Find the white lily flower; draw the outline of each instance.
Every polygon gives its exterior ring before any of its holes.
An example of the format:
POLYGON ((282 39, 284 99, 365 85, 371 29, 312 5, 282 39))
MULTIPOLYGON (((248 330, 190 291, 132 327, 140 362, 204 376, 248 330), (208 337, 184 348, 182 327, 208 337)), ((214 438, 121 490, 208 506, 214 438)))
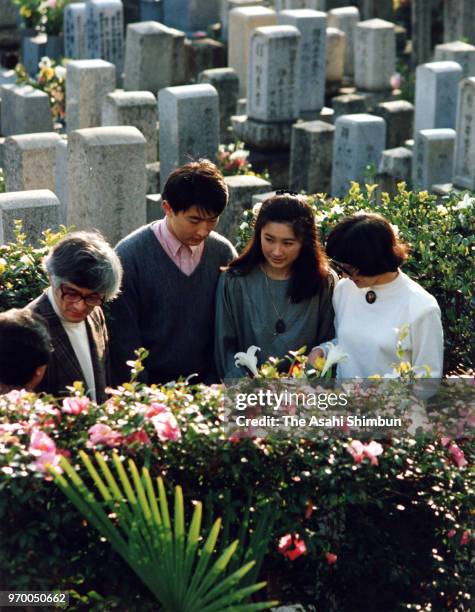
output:
POLYGON ((66 68, 60 65, 57 65, 54 70, 55 70, 55 76, 59 79, 64 79, 66 75, 66 68))
POLYGON ((256 345, 252 345, 247 349, 246 353, 242 352, 239 352, 234 355, 235 362, 235 366, 239 366, 246 367, 254 376, 258 376, 257 365, 257 360, 256 353, 261 350, 260 347, 254 346, 256 345))
POLYGON ((40 61, 38 65, 40 69, 45 68, 50 68, 52 67, 52 63, 51 59, 47 56, 43 56, 40 61))
POLYGON ((454 210, 461 210, 469 208, 472 204, 474 202, 475 198, 469 197, 471 196, 467 193, 466 192, 462 200, 457 203, 454 208, 454 210))
POLYGON ((327 353, 325 364, 323 369, 321 373, 321 377, 324 377, 326 373, 333 365, 337 364, 342 361, 346 360, 348 358, 348 354, 344 352, 340 346, 330 343, 329 345, 330 347, 327 353))

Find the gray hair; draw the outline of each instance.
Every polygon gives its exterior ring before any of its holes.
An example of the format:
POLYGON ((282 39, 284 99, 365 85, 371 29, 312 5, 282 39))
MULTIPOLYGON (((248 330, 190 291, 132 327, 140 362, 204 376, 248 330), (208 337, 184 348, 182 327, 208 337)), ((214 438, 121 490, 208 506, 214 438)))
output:
POLYGON ((68 234, 55 245, 44 260, 43 266, 51 278, 52 285, 56 288, 63 283, 70 283, 80 287, 105 296, 106 300, 114 299, 119 293, 123 273, 121 262, 115 252, 99 232, 91 232, 79 231, 68 234))

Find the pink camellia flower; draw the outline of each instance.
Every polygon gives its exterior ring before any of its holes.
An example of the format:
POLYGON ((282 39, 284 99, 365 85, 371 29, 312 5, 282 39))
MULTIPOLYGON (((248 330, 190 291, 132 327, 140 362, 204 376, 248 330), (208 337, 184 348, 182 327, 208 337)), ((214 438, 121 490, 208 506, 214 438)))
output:
POLYGON ((181 432, 175 417, 169 410, 158 414, 151 419, 159 438, 161 442, 170 441, 176 441, 181 438, 181 432))
POLYGON ((33 428, 31 433, 30 440, 29 452, 36 455, 39 455, 43 453, 56 453, 56 446, 54 441, 45 433, 37 428, 33 428))
POLYGON ((395 73, 391 76, 390 80, 390 84, 392 89, 400 89, 403 82, 403 81, 402 77, 400 73, 395 73))
POLYGON ((152 402, 148 408, 145 414, 145 418, 151 419, 155 416, 163 412, 168 412, 169 410, 167 406, 156 402, 152 402))
POLYGON ((125 437, 124 442, 127 445, 131 445, 135 444, 149 446, 153 443, 151 441, 146 431, 142 429, 131 434, 125 437))
POLYGON ((98 444, 104 444, 112 447, 120 444, 121 440, 121 435, 117 432, 113 430, 108 426, 104 424, 97 424, 88 429, 89 441, 89 445, 94 446, 98 444))
POLYGON ((453 443, 449 446, 448 451, 452 460, 459 468, 464 467, 468 463, 465 457, 463 452, 456 443, 453 443))
POLYGON ((48 468, 54 468, 54 470, 60 473, 63 471, 59 464, 61 455, 54 452, 43 452, 38 456, 33 464, 34 469, 38 471, 43 473, 48 472, 48 468))
POLYGON ((370 458, 371 465, 376 466, 378 465, 378 461, 377 456, 383 454, 383 448, 378 442, 372 441, 368 444, 364 444, 358 440, 353 440, 350 446, 346 448, 350 454, 352 454, 355 463, 361 463, 364 457, 370 458))
POLYGON ((338 557, 334 554, 329 552, 328 551, 325 555, 328 565, 332 565, 336 563, 338 557))
POLYGON ((468 544, 470 540, 470 536, 468 531, 466 529, 462 534, 460 541, 460 545, 466 545, 468 544))
POLYGON ((456 534, 456 530, 454 529, 452 529, 448 531, 447 536, 449 538, 453 538, 456 534))
POLYGON ((90 402, 89 398, 85 397, 68 397, 63 400, 62 408, 63 412, 74 415, 78 415, 85 411, 89 408, 90 402))
POLYGON ((297 534, 288 534, 280 538, 278 546, 278 551, 285 557, 292 561, 293 561, 302 555, 306 553, 306 546, 304 541, 300 540, 300 536, 297 534))
POLYGON ((27 393, 26 390, 22 389, 20 390, 13 390, 6 394, 6 399, 10 402, 16 404, 21 404, 23 399, 27 393))

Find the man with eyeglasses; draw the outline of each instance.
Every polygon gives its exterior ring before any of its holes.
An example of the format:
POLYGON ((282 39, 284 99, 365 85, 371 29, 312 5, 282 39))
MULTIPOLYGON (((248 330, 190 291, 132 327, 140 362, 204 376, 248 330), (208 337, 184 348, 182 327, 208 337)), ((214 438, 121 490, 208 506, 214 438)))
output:
POLYGON ((122 278, 122 268, 119 258, 101 235, 95 232, 74 232, 66 236, 53 248, 45 259, 43 265, 48 275, 50 285, 44 294, 29 304, 29 308, 43 317, 48 325, 53 348, 46 375, 38 389, 57 396, 68 395, 67 387, 80 380, 92 400, 100 403, 106 400, 105 389, 110 383, 110 371, 108 337, 102 308, 103 303, 117 296, 122 278))

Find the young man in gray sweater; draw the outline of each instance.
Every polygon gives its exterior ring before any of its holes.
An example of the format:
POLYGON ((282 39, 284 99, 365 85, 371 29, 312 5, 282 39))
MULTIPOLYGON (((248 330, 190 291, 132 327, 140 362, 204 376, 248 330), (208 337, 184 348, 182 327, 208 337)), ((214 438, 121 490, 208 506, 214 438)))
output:
POLYGON ((134 352, 139 346, 149 350, 141 380, 147 383, 163 383, 196 374, 192 381, 217 382, 213 357, 215 294, 221 266, 225 266, 237 255, 233 246, 226 238, 213 231, 228 200, 228 190, 222 175, 213 163, 205 159, 181 166, 169 176, 162 194, 165 217, 135 231, 119 242, 116 249, 125 270, 121 295, 112 303, 108 321, 114 385, 130 380, 130 368, 125 362, 135 359, 134 352))

